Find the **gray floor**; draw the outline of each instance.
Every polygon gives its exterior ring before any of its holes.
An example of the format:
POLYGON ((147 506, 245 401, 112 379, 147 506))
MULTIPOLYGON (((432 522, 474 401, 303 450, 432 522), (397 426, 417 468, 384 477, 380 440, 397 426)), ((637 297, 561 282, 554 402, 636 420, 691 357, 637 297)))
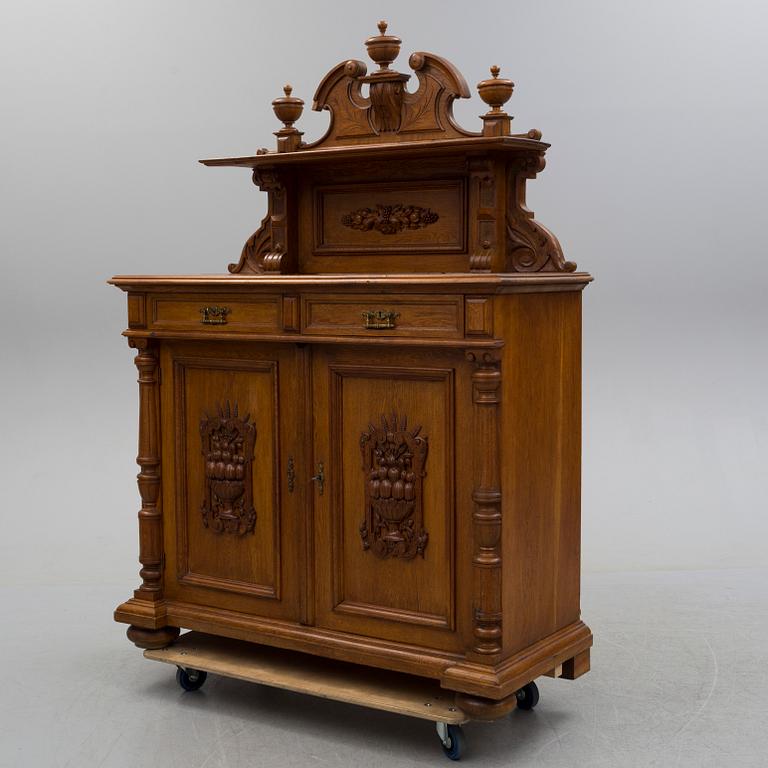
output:
MULTIPOLYGON (((127 594, 125 587, 3 588, 1 642, 5 666, 0 689, 0 767, 5 768, 154 768, 228 768, 272 766, 448 766, 429 723, 211 676, 203 691, 186 695, 176 686, 171 667, 147 661, 124 637, 123 628, 110 622, 111 609, 127 594)), ((583 611, 596 636, 591 673, 577 682, 540 680, 541 703, 534 713, 519 712, 494 724, 472 723, 465 727, 469 747, 462 764, 490 766, 604 767, 659 766, 768 766, 768 572, 723 571, 696 573, 601 574, 584 578, 583 611)))

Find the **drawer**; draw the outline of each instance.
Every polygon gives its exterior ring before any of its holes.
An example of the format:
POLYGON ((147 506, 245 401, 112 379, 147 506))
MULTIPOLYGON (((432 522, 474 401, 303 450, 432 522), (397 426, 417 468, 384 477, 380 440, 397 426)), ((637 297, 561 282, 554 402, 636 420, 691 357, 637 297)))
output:
POLYGON ((229 296, 156 296, 150 298, 150 328, 160 330, 188 330, 217 332, 274 333, 280 331, 281 309, 281 297, 271 296, 256 298, 241 298, 229 296))
POLYGON ((317 296, 305 295, 302 299, 303 332, 307 334, 332 335, 458 338, 463 336, 463 296, 413 295, 408 297, 329 295, 317 296))

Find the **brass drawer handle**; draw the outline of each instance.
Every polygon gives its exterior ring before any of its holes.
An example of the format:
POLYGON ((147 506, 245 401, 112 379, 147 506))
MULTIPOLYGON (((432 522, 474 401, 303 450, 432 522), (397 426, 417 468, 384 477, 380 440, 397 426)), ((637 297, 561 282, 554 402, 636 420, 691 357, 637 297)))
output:
POLYGON ((212 306, 200 308, 200 311, 202 316, 201 321, 203 324, 216 325, 223 325, 228 323, 226 317, 231 311, 228 307, 212 306))
POLYGON ((401 314, 393 311, 379 310, 370 310, 361 312, 365 329, 392 329, 396 327, 396 320, 401 314))

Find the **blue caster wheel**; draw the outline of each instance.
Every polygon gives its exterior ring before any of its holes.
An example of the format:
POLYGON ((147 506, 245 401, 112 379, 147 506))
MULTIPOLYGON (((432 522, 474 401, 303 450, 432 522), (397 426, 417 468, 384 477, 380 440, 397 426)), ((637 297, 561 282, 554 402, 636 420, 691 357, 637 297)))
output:
POLYGON ((206 680, 207 676, 207 672, 191 669, 185 669, 178 666, 176 675, 176 679, 181 688, 187 691, 195 691, 202 687, 206 680))
POLYGON ((437 722, 436 725, 437 732, 445 755, 450 759, 456 761, 460 760, 465 748, 465 739, 462 726, 437 722))
POLYGON ((539 701, 539 691, 535 682, 531 682, 516 692, 517 704, 517 708, 524 710, 533 710, 539 701))

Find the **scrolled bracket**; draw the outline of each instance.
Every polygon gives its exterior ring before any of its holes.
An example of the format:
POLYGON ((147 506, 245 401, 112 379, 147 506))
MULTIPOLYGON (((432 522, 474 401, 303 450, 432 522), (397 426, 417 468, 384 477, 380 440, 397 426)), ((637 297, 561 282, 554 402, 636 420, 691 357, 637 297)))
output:
POLYGON ((534 214, 526 205, 526 181, 533 178, 544 169, 546 163, 543 151, 528 155, 511 165, 508 187, 510 191, 505 223, 506 237, 506 272, 574 272, 578 266, 573 262, 566 261, 557 237, 534 218, 534 214))
POLYGON ((272 272, 280 272, 283 266, 286 250, 287 228, 287 207, 285 186, 273 167, 258 167, 253 170, 252 181, 259 189, 268 193, 268 211, 257 230, 248 239, 244 245, 238 262, 229 265, 228 269, 230 273, 237 274, 272 272))

